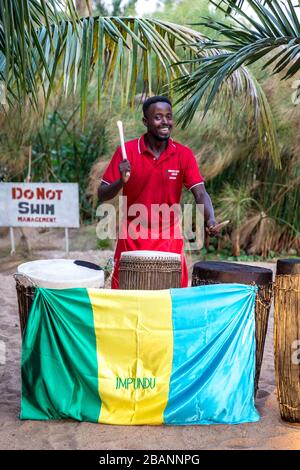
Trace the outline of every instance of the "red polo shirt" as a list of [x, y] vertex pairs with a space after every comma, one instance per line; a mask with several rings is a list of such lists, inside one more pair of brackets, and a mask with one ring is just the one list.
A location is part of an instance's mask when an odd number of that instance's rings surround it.
[[[187, 147], [169, 139], [167, 147], [157, 159], [147, 148], [143, 136], [139, 138], [125, 143], [127, 157], [131, 165], [131, 172], [129, 180], [124, 186], [122, 195], [127, 197], [127, 216], [125, 222], [126, 229], [132, 220], [138, 217], [142, 222], [134, 235], [131, 229], [124, 239], [119, 237], [114, 258], [115, 266], [112, 283], [112, 288], [118, 288], [118, 276], [120, 255], [124, 251], [140, 250], [167, 251], [181, 254], [182, 262], [182, 287], [186, 287], [188, 283], [188, 274], [184, 255], [183, 236], [174, 239], [173, 224], [171, 220], [171, 228], [167, 227], [171, 236], [165, 239], [166, 227], [162, 226], [161, 214], [159, 214], [159, 225], [154, 231], [157, 235], [153, 236], [153, 227], [149, 226], [151, 218], [151, 211], [158, 205], [166, 204], [170, 206], [180, 203], [183, 184], [188, 189], [204, 182], [198, 168], [194, 153]], [[122, 154], [120, 146], [116, 151], [103, 175], [102, 182], [111, 184], [120, 178], [119, 164], [122, 160]], [[135, 204], [142, 204], [146, 211], [142, 217]]]

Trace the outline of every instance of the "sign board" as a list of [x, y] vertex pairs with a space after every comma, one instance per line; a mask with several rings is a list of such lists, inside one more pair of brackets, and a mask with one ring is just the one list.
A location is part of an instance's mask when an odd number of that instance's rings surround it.
[[0, 183], [0, 226], [5, 227], [50, 227], [79, 228], [79, 189], [77, 183]]

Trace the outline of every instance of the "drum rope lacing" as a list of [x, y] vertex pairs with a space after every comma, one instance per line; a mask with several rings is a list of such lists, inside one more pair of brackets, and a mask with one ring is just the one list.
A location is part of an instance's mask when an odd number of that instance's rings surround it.
[[129, 259], [122, 259], [122, 263], [120, 263], [120, 271], [136, 269], [138, 268], [139, 271], [143, 270], [146, 271], [158, 271], [167, 272], [181, 270], [181, 264], [180, 260], [175, 260], [171, 258], [165, 258], [161, 259], [157, 258], [153, 258], [152, 260], [146, 260], [142, 261], [141, 258], [133, 258]]
[[[258, 291], [256, 297], [256, 301], [264, 307], [264, 308], [269, 309], [271, 305], [272, 301], [273, 293], [273, 285], [272, 283], [266, 284], [263, 286], [258, 285], [253, 282], [250, 284], [258, 287]], [[267, 294], [268, 300], [261, 295], [260, 290], [262, 288], [267, 288]]]

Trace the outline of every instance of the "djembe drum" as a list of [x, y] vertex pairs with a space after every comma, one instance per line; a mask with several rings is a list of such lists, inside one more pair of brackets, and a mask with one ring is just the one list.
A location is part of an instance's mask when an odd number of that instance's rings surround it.
[[256, 341], [256, 359], [255, 382], [255, 396], [258, 389], [258, 385], [263, 355], [272, 295], [272, 270], [253, 266], [236, 263], [208, 261], [206, 262], [199, 262], [194, 265], [192, 277], [192, 286], [196, 286], [209, 284], [230, 283], [236, 283], [254, 285], [258, 286], [258, 293], [256, 298], [255, 313], [255, 321], [256, 327], [255, 331]]
[[18, 266], [17, 272], [14, 276], [16, 281], [16, 285], [18, 301], [21, 334], [23, 334], [34, 297], [36, 287], [40, 287], [56, 289], [64, 289], [78, 287], [86, 288], [91, 287], [104, 287], [104, 271], [96, 264], [80, 260], [58, 259], [52, 259], [50, 260], [40, 260], [24, 263]]
[[280, 413], [283, 420], [292, 423], [300, 424], [300, 259], [285, 259], [283, 260], [278, 260], [274, 289], [274, 342], [275, 364], [275, 371]]
[[181, 262], [180, 255], [175, 253], [156, 251], [139, 250], [135, 251], [123, 252], [120, 259], [119, 278], [119, 285], [120, 289], [155, 290], [181, 287]]

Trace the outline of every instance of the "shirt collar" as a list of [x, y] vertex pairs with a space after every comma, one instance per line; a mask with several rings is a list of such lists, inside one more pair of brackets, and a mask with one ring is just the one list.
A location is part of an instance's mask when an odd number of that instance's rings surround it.
[[[145, 134], [138, 139], [138, 150], [139, 154], [143, 154], [149, 151], [146, 146], [144, 136], [145, 138]], [[176, 145], [171, 137], [170, 139], [169, 137], [168, 144], [168, 145], [165, 151], [166, 152], [171, 155], [175, 153], [176, 153]]]

